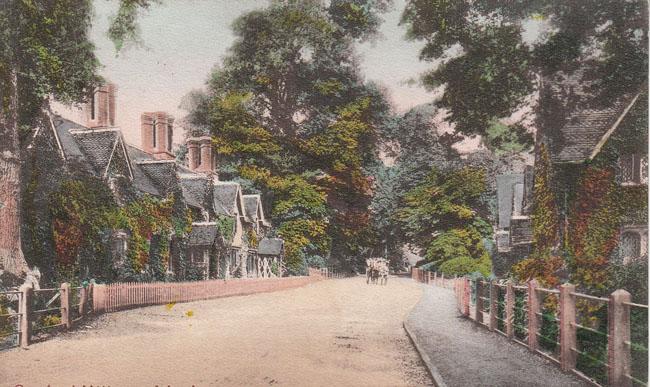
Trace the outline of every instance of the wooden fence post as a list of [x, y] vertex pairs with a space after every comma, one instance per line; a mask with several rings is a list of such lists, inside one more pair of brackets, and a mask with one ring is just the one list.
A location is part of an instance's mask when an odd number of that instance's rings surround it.
[[463, 313], [466, 317], [470, 317], [470, 282], [469, 278], [464, 278], [463, 281], [464, 294], [463, 301]]
[[537, 335], [539, 327], [538, 318], [538, 313], [540, 312], [539, 299], [537, 292], [538, 282], [534, 279], [528, 282], [528, 292], [527, 296], [528, 300], [528, 345], [530, 350], [534, 352], [538, 347], [538, 339]]
[[490, 331], [494, 331], [497, 327], [497, 310], [498, 296], [499, 288], [494, 280], [490, 284], [490, 316], [489, 327]]
[[106, 285], [102, 284], [94, 284], [93, 287], [93, 313], [101, 313], [105, 312], [106, 308]]
[[573, 294], [575, 291], [575, 285], [569, 284], [564, 284], [560, 286], [560, 294], [559, 298], [560, 306], [560, 364], [563, 371], [570, 371], [575, 368], [576, 362], [576, 355], [573, 349], [576, 345], [577, 340], [576, 335], [575, 317], [576, 313], [575, 308], [575, 298]]
[[609, 385], [615, 386], [632, 387], [632, 381], [626, 376], [631, 374], [631, 349], [630, 342], [631, 338], [630, 315], [630, 306], [624, 303], [631, 303], [631, 296], [629, 292], [619, 289], [612, 293], [609, 298], [608, 313], [608, 358], [609, 372], [608, 377]]
[[476, 303], [475, 318], [476, 322], [480, 323], [481, 325], [483, 322], [483, 301], [482, 297], [483, 291], [483, 282], [477, 278], [476, 283]]
[[89, 290], [91, 285], [90, 284], [87, 286], [82, 286], [80, 290], [79, 311], [80, 316], [84, 317], [87, 313], [87, 308], [88, 296]]
[[71, 316], [70, 309], [71, 301], [70, 287], [69, 283], [62, 283], [60, 287], [60, 304], [61, 322], [66, 329], [71, 329]]
[[32, 305], [33, 289], [31, 285], [25, 284], [20, 287], [21, 296], [20, 297], [19, 311], [20, 315], [20, 346], [25, 347], [29, 346], [31, 339], [31, 333]]
[[433, 281], [435, 286], [437, 286], [437, 272], [438, 271], [434, 272], [434, 279]]
[[508, 281], [506, 288], [506, 334], [509, 339], [512, 339], [514, 336], [514, 311], [515, 297], [514, 288], [512, 282]]

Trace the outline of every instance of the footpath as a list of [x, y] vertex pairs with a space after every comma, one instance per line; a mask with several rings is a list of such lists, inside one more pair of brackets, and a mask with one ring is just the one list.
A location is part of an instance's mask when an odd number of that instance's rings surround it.
[[528, 350], [500, 335], [490, 332], [463, 318], [457, 310], [453, 290], [424, 285], [424, 295], [403, 324], [439, 387], [504, 386], [588, 386], [588, 384], [574, 376], [563, 373], [560, 369], [549, 361], [529, 352]]

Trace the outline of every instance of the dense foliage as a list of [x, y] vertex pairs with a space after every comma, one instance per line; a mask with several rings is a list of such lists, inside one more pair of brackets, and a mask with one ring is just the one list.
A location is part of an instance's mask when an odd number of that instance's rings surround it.
[[559, 284], [558, 272], [564, 265], [564, 259], [558, 255], [559, 234], [559, 212], [557, 206], [555, 190], [552, 182], [553, 176], [552, 166], [546, 145], [540, 143], [536, 165], [536, 170], [533, 190], [534, 194], [533, 201], [532, 223], [533, 241], [533, 250], [530, 256], [520, 262], [513, 267], [514, 274], [522, 281], [536, 279], [544, 286], [554, 287]]
[[[643, 1], [591, 0], [568, 2], [562, 0], [501, 2], [485, 1], [409, 0], [403, 13], [402, 22], [407, 26], [409, 38], [425, 41], [420, 54], [422, 60], [443, 62], [424, 76], [423, 83], [431, 88], [446, 85], [440, 105], [451, 111], [450, 121], [455, 123], [458, 131], [469, 134], [486, 134], [493, 120], [506, 118], [521, 108], [535, 104], [535, 99], [531, 97], [539, 85], [540, 76], [549, 78], [560, 72], [572, 73], [577, 69], [587, 70], [577, 74], [582, 82], [592, 81], [590, 94], [597, 97], [595, 103], [609, 104], [613, 98], [636, 89], [647, 80], [648, 51], [647, 46], [647, 4]], [[525, 134], [512, 129], [510, 135]]]
[[[159, 199], [146, 195], [135, 198], [122, 206], [118, 206], [111, 192], [103, 181], [90, 177], [79, 177], [69, 180], [64, 180], [59, 188], [51, 193], [49, 202], [47, 207], [51, 213], [50, 234], [55, 250], [54, 262], [43, 262], [47, 266], [55, 266], [53, 282], [71, 281], [94, 278], [105, 281], [112, 280], [166, 280], [171, 258], [170, 241], [173, 237], [180, 243], [190, 230], [191, 219], [181, 203], [172, 195], [164, 199]], [[126, 256], [118, 258], [114, 236], [115, 231], [126, 231]], [[180, 265], [184, 265], [184, 257], [180, 256], [175, 258]], [[49, 219], [40, 219], [47, 224]]]
[[361, 255], [373, 241], [368, 208], [372, 192], [372, 183], [367, 168], [377, 163], [374, 136], [388, 109], [383, 96], [374, 86], [365, 84], [359, 75], [353, 54], [353, 42], [372, 33], [377, 25], [377, 14], [386, 8], [383, 1], [341, 2], [325, 7], [318, 2], [279, 2], [241, 16], [234, 24], [235, 41], [221, 67], [212, 72], [207, 93], [191, 95], [193, 103], [189, 120], [193, 127], [192, 134], [210, 133], [219, 159], [219, 171], [222, 178], [238, 179], [246, 186], [262, 192], [272, 205], [272, 213], [277, 232], [285, 240], [289, 272], [305, 271], [305, 260], [311, 257], [331, 257], [339, 264], [353, 269], [363, 261]]
[[490, 257], [484, 243], [484, 238], [491, 238], [492, 228], [485, 218], [485, 206], [480, 199], [486, 188], [484, 170], [465, 167], [457, 170], [443, 171], [433, 169], [422, 184], [417, 186], [406, 194], [403, 207], [398, 213], [398, 217], [402, 224], [406, 234], [418, 246], [426, 251], [425, 257], [443, 272], [450, 274], [464, 274], [480, 272], [487, 277], [491, 271]]

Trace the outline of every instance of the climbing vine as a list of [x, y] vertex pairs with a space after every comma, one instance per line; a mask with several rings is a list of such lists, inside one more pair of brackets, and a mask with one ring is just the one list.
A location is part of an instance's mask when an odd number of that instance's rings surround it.
[[144, 195], [115, 212], [111, 220], [111, 224], [114, 229], [123, 229], [129, 232], [127, 255], [132, 270], [137, 273], [150, 266], [156, 274], [161, 275], [169, 268], [170, 260], [169, 241], [172, 236], [181, 237], [190, 230], [191, 218], [188, 211], [180, 212], [174, 210], [176, 201], [174, 195], [170, 195], [164, 199], [158, 199], [149, 195]]
[[226, 245], [229, 245], [232, 241], [234, 235], [235, 229], [235, 221], [232, 217], [223, 215], [219, 215], [216, 219], [216, 225], [219, 235], [221, 235]]
[[52, 237], [56, 253], [56, 272], [62, 281], [87, 275], [102, 276], [108, 276], [110, 271], [110, 256], [107, 244], [107, 239], [111, 224], [111, 216], [117, 209], [112, 193], [100, 180], [88, 177], [83, 179], [65, 180], [58, 190], [50, 194], [49, 206], [52, 217]]
[[534, 180], [534, 203], [532, 215], [533, 251], [530, 256], [513, 266], [513, 273], [519, 280], [524, 281], [535, 278], [544, 286], [554, 287], [560, 283], [557, 273], [564, 265], [564, 259], [558, 255], [556, 250], [559, 240], [558, 210], [554, 188], [551, 183], [553, 177], [549, 154], [545, 144], [540, 144], [539, 155], [536, 165], [536, 172]]
[[569, 213], [569, 225], [567, 235], [567, 241], [569, 253], [568, 263], [573, 282], [592, 291], [601, 292], [607, 289], [609, 280], [608, 269], [609, 259], [617, 245], [622, 213], [622, 207], [620, 203], [619, 190], [614, 178], [614, 172], [612, 168], [591, 165], [586, 167], [579, 181], [575, 199]]

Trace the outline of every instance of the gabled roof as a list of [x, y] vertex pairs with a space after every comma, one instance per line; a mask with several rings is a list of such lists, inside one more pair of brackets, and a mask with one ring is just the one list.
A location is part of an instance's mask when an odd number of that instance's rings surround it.
[[552, 161], [558, 163], [574, 163], [592, 159], [597, 155], [602, 147], [617, 128], [638, 99], [639, 94], [622, 97], [605, 108], [587, 108], [576, 111], [569, 116], [557, 135], [553, 136], [550, 149]]
[[212, 179], [198, 174], [188, 174], [184, 173], [180, 175], [180, 179], [183, 196], [188, 205], [198, 208], [205, 209], [210, 208], [212, 204]]
[[192, 223], [192, 227], [188, 238], [188, 242], [190, 246], [209, 246], [213, 244], [218, 234], [218, 230], [215, 222], [196, 222]]
[[216, 181], [213, 186], [213, 201], [215, 213], [219, 215], [236, 216], [245, 216], [243, 198], [242, 200], [241, 186], [235, 182], [222, 182]]
[[135, 188], [141, 192], [156, 196], [162, 196], [162, 194], [152, 179], [151, 180], [137, 162], [141, 161], [153, 159], [149, 154], [137, 148], [127, 144], [127, 150], [132, 161], [132, 168], [134, 177], [133, 181]]
[[259, 195], [243, 195], [245, 213], [248, 218], [252, 221], [257, 221], [258, 219]]
[[248, 195], [243, 195], [245, 213], [248, 219], [253, 222], [261, 222], [266, 225], [266, 221], [262, 205], [261, 196], [260, 194], [250, 194]]
[[133, 178], [133, 172], [129, 157], [124, 142], [121, 131], [117, 128], [112, 128], [90, 129], [60, 116], [53, 116], [48, 113], [48, 117], [63, 159], [76, 161], [85, 166], [88, 171], [100, 177], [104, 178], [108, 173], [109, 167], [117, 152], [121, 152], [127, 162], [129, 177]]
[[279, 238], [263, 238], [260, 242], [258, 248], [258, 254], [263, 255], [280, 255], [283, 253], [284, 241]]
[[173, 190], [177, 182], [176, 177], [176, 164], [174, 160], [144, 160], [135, 162], [150, 180], [161, 194], [165, 195]]

